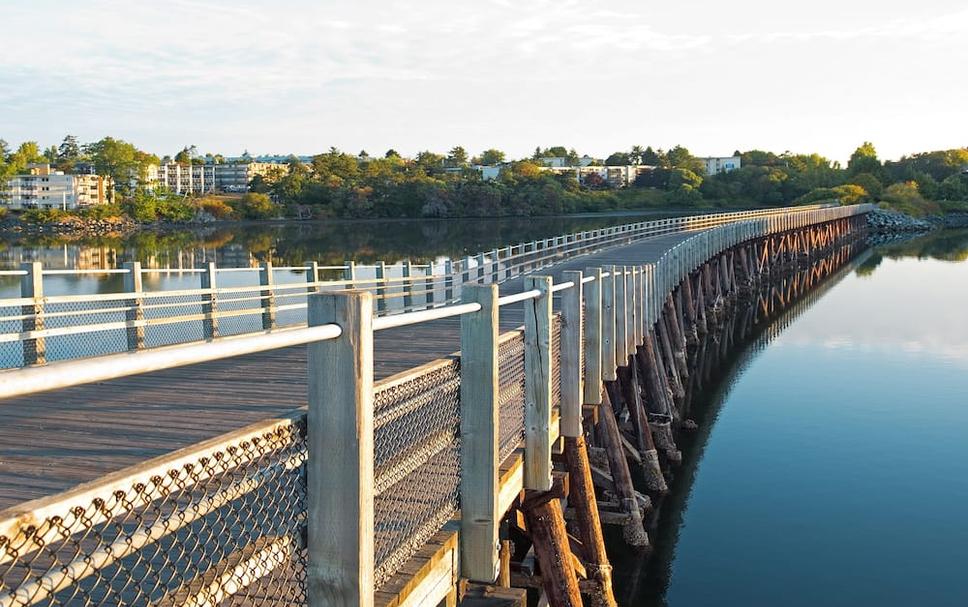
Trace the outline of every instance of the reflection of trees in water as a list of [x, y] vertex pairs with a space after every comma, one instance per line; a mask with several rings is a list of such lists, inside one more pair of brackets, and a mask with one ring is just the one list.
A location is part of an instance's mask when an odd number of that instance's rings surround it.
[[201, 251], [223, 254], [229, 246], [234, 257], [247, 253], [260, 260], [271, 259], [276, 265], [299, 265], [311, 259], [326, 265], [338, 265], [348, 258], [365, 263], [383, 260], [389, 263], [409, 258], [417, 263], [425, 263], [440, 256], [458, 257], [512, 244], [574, 232], [633, 222], [643, 218], [631, 216], [592, 216], [588, 217], [552, 217], [484, 219], [357, 221], [327, 221], [221, 225], [174, 231], [144, 230], [125, 236], [113, 235], [97, 237], [83, 235], [57, 236], [26, 235], [0, 241], [0, 243], [32, 248], [59, 248], [66, 244], [79, 247], [107, 247], [118, 251], [117, 262], [156, 259], [198, 259]]
[[900, 259], [906, 257], [915, 257], [921, 259], [930, 258], [945, 261], [959, 262], [968, 260], [968, 229], [958, 229], [954, 230], [940, 230], [912, 239], [890, 243], [877, 247], [877, 253], [892, 259]]
[[902, 237], [896, 240], [876, 246], [869, 257], [857, 267], [856, 272], [857, 276], [866, 277], [872, 275], [885, 258], [889, 259], [898, 260], [911, 257], [919, 259], [934, 259], [943, 261], [960, 262], [968, 260], [968, 229], [953, 229], [934, 231], [924, 235], [911, 237]]

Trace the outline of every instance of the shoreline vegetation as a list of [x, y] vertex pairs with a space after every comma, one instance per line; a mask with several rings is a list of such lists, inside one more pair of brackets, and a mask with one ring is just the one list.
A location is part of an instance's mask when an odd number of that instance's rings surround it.
[[[162, 162], [196, 164], [219, 163], [221, 156], [198, 156], [193, 146], [162, 160], [126, 142], [108, 137], [82, 146], [70, 135], [61, 143], [42, 152], [35, 142], [24, 142], [14, 152], [0, 139], [0, 185], [35, 162], [46, 162], [67, 173], [82, 163], [111, 178], [110, 203], [79, 210], [32, 209], [14, 213], [0, 205], [0, 231], [8, 233], [87, 233], [94, 235], [187, 228], [238, 221], [489, 218], [553, 216], [586, 213], [653, 211], [683, 212], [798, 205], [831, 202], [846, 204], [875, 201], [883, 209], [918, 218], [968, 212], [968, 148], [920, 153], [883, 163], [868, 141], [856, 149], [846, 167], [816, 154], [778, 154], [757, 150], [733, 153], [741, 159], [741, 169], [704, 176], [704, 163], [680, 145], [667, 151], [638, 146], [596, 162], [605, 166], [647, 165], [627, 187], [614, 187], [595, 173], [578, 180], [574, 175], [543, 170], [549, 158], [565, 166], [579, 166], [579, 154], [562, 146], [536, 149], [532, 157], [508, 162], [503, 152], [491, 148], [472, 159], [459, 145], [443, 155], [425, 151], [406, 159], [392, 149], [375, 158], [362, 151], [355, 156], [333, 148], [305, 162], [294, 156], [277, 171], [251, 179], [248, 193], [183, 196], [145, 182], [148, 166]], [[481, 167], [498, 167], [492, 179], [484, 179]]]

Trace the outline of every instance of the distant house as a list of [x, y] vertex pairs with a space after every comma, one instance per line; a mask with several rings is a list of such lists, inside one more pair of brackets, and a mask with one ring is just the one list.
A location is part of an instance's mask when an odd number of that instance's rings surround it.
[[729, 157], [709, 157], [699, 158], [700, 161], [704, 163], [706, 176], [710, 176], [725, 172], [727, 172], [741, 168], [741, 158], [737, 156]]
[[62, 171], [52, 170], [49, 164], [31, 164], [28, 168], [28, 173], [12, 177], [4, 183], [0, 182], [0, 204], [11, 209], [57, 209], [68, 210], [88, 207], [109, 203], [111, 194], [111, 178], [94, 174], [66, 174]]
[[495, 165], [489, 166], [481, 165], [477, 165], [473, 167], [480, 172], [482, 181], [487, 181], [497, 179], [500, 177], [501, 170], [503, 169], [503, 165]]

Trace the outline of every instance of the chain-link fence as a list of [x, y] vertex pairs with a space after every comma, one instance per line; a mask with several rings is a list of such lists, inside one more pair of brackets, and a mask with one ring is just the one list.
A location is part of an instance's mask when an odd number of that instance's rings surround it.
[[376, 387], [374, 412], [375, 524], [375, 576], [377, 588], [386, 582], [457, 511], [460, 479], [460, 364], [458, 359], [446, 359], [416, 375]]
[[504, 461], [524, 439], [525, 425], [525, 389], [524, 332], [520, 330], [502, 335], [498, 349], [499, 387], [499, 405], [500, 409], [499, 428], [499, 461]]
[[146, 464], [123, 478], [107, 477], [95, 489], [85, 487], [32, 505], [30, 515], [0, 521], [0, 604], [5, 607], [50, 606], [216, 605], [229, 604], [269, 606], [305, 603], [306, 440], [304, 415], [277, 423], [266, 429], [247, 432], [220, 445], [200, 445], [194, 452], [177, 452], [159, 464]]

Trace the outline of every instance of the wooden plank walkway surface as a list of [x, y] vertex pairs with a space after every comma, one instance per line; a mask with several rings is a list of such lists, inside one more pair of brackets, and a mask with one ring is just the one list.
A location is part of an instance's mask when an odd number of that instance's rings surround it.
[[[306, 347], [283, 349], [35, 395], [0, 402], [0, 509], [60, 492], [103, 475], [306, 405]], [[379, 380], [459, 350], [459, 317], [377, 332], [375, 339], [375, 378]], [[687, 232], [660, 236], [572, 259], [535, 273], [559, 278], [562, 271], [609, 265], [636, 265], [655, 261], [670, 247], [690, 236]], [[502, 332], [522, 325], [522, 305], [518, 304], [501, 309]], [[516, 278], [500, 285], [502, 295], [522, 291], [523, 278]]]

